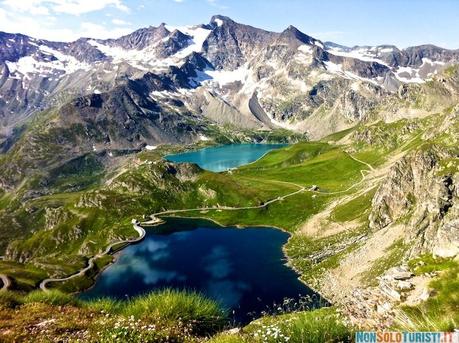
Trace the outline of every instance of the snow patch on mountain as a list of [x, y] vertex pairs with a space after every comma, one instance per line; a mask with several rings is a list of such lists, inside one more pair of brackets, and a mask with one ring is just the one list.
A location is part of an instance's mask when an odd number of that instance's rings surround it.
[[176, 53], [175, 57], [179, 58], [183, 58], [189, 55], [194, 52], [201, 52], [202, 48], [204, 42], [210, 34], [211, 30], [200, 27], [192, 26], [178, 27], [174, 27], [166, 25], [166, 29], [170, 31], [174, 31], [176, 29], [183, 33], [188, 35], [192, 37], [192, 43], [188, 46]]
[[252, 70], [245, 64], [234, 70], [218, 70], [208, 69], [201, 71], [197, 70], [196, 72], [197, 76], [189, 79], [190, 85], [194, 87], [203, 86], [216, 90], [230, 84], [236, 82], [240, 82], [242, 86], [239, 91], [250, 96], [255, 89], [257, 85], [252, 76]]
[[161, 41], [140, 50], [138, 49], [127, 49], [117, 46], [106, 45], [94, 40], [89, 40], [88, 43], [92, 45], [107, 56], [112, 58], [112, 63], [117, 64], [126, 63], [138, 69], [146, 71], [158, 71], [172, 65], [176, 66], [180, 65], [184, 58], [185, 58], [194, 52], [201, 52], [203, 44], [211, 31], [201, 27], [179, 27], [165, 26], [170, 31], [178, 30], [192, 37], [190, 44], [173, 55], [166, 58], [158, 58], [156, 50], [160, 42], [167, 41], [171, 37], [164, 37]]
[[298, 48], [299, 51], [306, 54], [311, 54], [312, 52], [312, 47], [306, 44], [302, 44], [304, 45], [300, 45]]
[[423, 83], [427, 80], [431, 79], [434, 75], [438, 74], [439, 71], [445, 67], [446, 63], [441, 61], [433, 61], [427, 58], [422, 58], [422, 64], [419, 68], [407, 67], [400, 67], [395, 71], [395, 75], [398, 80], [402, 82], [409, 83]]
[[132, 49], [125, 49], [120, 47], [114, 46], [105, 45], [98, 42], [94, 40], [89, 40], [88, 43], [97, 48], [101, 52], [105, 55], [112, 58], [112, 63], [117, 64], [123, 63], [127, 63], [138, 69], [147, 71], [151, 69], [165, 67], [169, 66], [169, 59], [164, 59], [160, 60], [155, 57], [155, 52], [152, 46], [146, 48], [142, 50]]
[[209, 75], [213, 82], [217, 83], [219, 86], [223, 86], [227, 84], [239, 81], [243, 83], [249, 79], [250, 75], [250, 71], [245, 65], [231, 71], [227, 70], [209, 70], [205, 72], [208, 76]]
[[383, 65], [387, 65], [385, 62], [378, 58], [376, 52], [378, 51], [365, 48], [360, 48], [347, 51], [341, 48], [336, 47], [332, 47], [327, 49], [328, 52], [336, 56], [346, 57], [351, 58], [358, 59], [367, 62], [375, 62]]
[[316, 40], [315, 42], [314, 40], [314, 45], [315, 45], [321, 48], [322, 49], [324, 49], [324, 44], [321, 42]]
[[[313, 56], [313, 49], [311, 46], [304, 44], [305, 45], [300, 45], [297, 50], [299, 51], [294, 55], [294, 60], [298, 63], [306, 64], [310, 64], [312, 62]], [[279, 66], [273, 66], [276, 68]]]
[[215, 18], [214, 21], [217, 25], [219, 27], [223, 25], [223, 20], [219, 19], [220, 18]]
[[[72, 73], [78, 70], [85, 70], [87, 71], [91, 69], [90, 65], [86, 63], [78, 61], [75, 57], [64, 54], [45, 45], [39, 46], [39, 48], [43, 53], [48, 54], [53, 56], [57, 59], [56, 63], [61, 69], [66, 71], [66, 73]], [[58, 67], [55, 69], [59, 69]]]
[[344, 70], [342, 65], [341, 64], [337, 64], [330, 61], [325, 61], [324, 63], [328, 72], [332, 73], [351, 80], [359, 80], [368, 82], [372, 83], [376, 85], [379, 85], [378, 81], [382, 81], [382, 78], [373, 79], [365, 78], [359, 76], [349, 71]]
[[419, 70], [418, 68], [406, 67], [399, 67], [396, 71], [395, 75], [398, 80], [405, 83], [423, 83], [424, 81], [419, 75]]
[[330, 73], [334, 73], [338, 74], [339, 73], [343, 73], [343, 69], [341, 64], [337, 64], [330, 61], [325, 61], [324, 63], [326, 67], [326, 70], [330, 72]]
[[21, 57], [17, 62], [7, 61], [5, 62], [11, 74], [22, 74], [28, 80], [28, 74], [39, 74], [39, 76], [46, 77], [57, 72], [60, 74], [70, 74], [80, 70], [88, 71], [92, 68], [89, 64], [79, 61], [72, 56], [66, 55], [47, 46], [41, 45], [43, 46], [39, 46], [40, 51], [46, 55], [51, 56], [52, 60], [48, 61], [39, 61], [36, 56], [27, 56]]

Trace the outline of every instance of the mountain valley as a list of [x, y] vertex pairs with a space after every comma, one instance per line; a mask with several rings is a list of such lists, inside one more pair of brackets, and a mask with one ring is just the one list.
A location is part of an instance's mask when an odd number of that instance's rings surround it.
[[[350, 341], [356, 329], [452, 331], [458, 324], [459, 188], [459, 51], [424, 45], [401, 49], [391, 45], [348, 47], [316, 39], [290, 26], [280, 33], [262, 30], [217, 14], [208, 23], [189, 27], [149, 26], [117, 39], [82, 38], [72, 42], [53, 42], [18, 34], [0, 32], [0, 274], [5, 290], [0, 290], [0, 341], [26, 341], [39, 332], [39, 341], [110, 341], [112, 327], [129, 327], [130, 316], [140, 323], [136, 329], [126, 329], [133, 342], [279, 342], [277, 338], [264, 339], [269, 328], [302, 343], [303, 328], [321, 335], [310, 341]], [[331, 306], [308, 311], [288, 308], [284, 313], [269, 313], [241, 328], [228, 325], [223, 313], [200, 296], [167, 290], [148, 296], [120, 301], [103, 300], [87, 303], [70, 295], [91, 287], [101, 271], [112, 263], [129, 241], [139, 237], [132, 222], [154, 231], [157, 220], [175, 216], [210, 220], [222, 226], [279, 228], [291, 235], [283, 248], [287, 264], [298, 273], [300, 280], [330, 302]], [[165, 156], [220, 144], [286, 143], [253, 162], [217, 173], [203, 169], [193, 163], [173, 163]], [[40, 288], [43, 279], [62, 279]], [[146, 328], [156, 324], [155, 336]], [[81, 273], [92, 260], [94, 267]], [[169, 308], [184, 310], [178, 316]]]

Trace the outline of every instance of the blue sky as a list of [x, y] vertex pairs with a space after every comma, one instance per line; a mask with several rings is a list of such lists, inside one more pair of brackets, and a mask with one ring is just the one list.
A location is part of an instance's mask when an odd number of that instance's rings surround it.
[[10, 32], [20, 32], [40, 38], [69, 41], [79, 37], [112, 38], [128, 33], [138, 28], [151, 25], [156, 26], [163, 22], [176, 26], [203, 23], [208, 23], [212, 14], [223, 14], [243, 23], [273, 31], [281, 31], [291, 24], [308, 34], [325, 41], [329, 40], [349, 46], [360, 45], [394, 44], [401, 47], [430, 43], [449, 48], [459, 48], [459, 0], [290, 0], [46, 0], [0, 0], [0, 30]]

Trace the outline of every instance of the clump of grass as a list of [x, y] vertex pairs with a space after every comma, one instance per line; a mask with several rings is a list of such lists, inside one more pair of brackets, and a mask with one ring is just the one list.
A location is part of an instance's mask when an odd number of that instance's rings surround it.
[[24, 295], [23, 302], [26, 303], [43, 303], [51, 305], [59, 306], [68, 305], [78, 305], [78, 300], [74, 297], [68, 294], [66, 294], [58, 290], [51, 290], [45, 291], [37, 290], [31, 292], [25, 296]]
[[131, 318], [142, 319], [165, 323], [177, 323], [184, 326], [189, 327], [191, 332], [198, 335], [206, 335], [217, 332], [220, 329], [227, 323], [227, 315], [225, 311], [221, 309], [218, 303], [194, 292], [165, 289], [165, 290], [154, 292], [136, 297], [126, 301], [118, 301], [106, 298], [88, 301], [86, 306], [92, 309], [107, 312], [105, 313], [117, 314]]
[[243, 336], [238, 334], [225, 333], [221, 333], [221, 334], [215, 336], [211, 338], [208, 342], [209, 343], [247, 343], [249, 342], [246, 337]]
[[457, 328], [459, 322], [457, 317], [450, 313], [446, 313], [442, 308], [442, 306], [438, 301], [434, 306], [434, 302], [431, 302], [428, 306], [424, 305], [413, 307], [406, 307], [401, 310], [403, 311], [398, 312], [396, 316], [396, 323], [395, 327], [405, 331], [452, 331]]
[[332, 308], [322, 308], [317, 310], [264, 318], [248, 326], [245, 330], [248, 331], [250, 342], [276, 343], [279, 342], [301, 343], [312, 342], [350, 342], [352, 338], [353, 332], [351, 328], [345, 324], [343, 318]]
[[110, 318], [106, 317], [99, 321], [94, 341], [100, 343], [139, 343], [184, 342], [191, 342], [195, 341], [194, 337], [190, 335], [187, 328], [177, 324], [174, 325], [162, 326], [131, 317], [128, 318], [119, 316], [115, 318]]
[[409, 261], [408, 264], [411, 270], [417, 275], [421, 275], [425, 273], [437, 272], [455, 267], [456, 263], [453, 260], [446, 258], [435, 257], [430, 254], [426, 254], [418, 257]]
[[208, 299], [197, 293], [193, 292], [181, 291], [167, 289], [162, 291], [152, 293], [135, 298], [129, 302], [122, 312], [126, 315], [131, 315], [135, 317], [152, 317], [161, 318], [166, 321], [180, 321], [184, 323], [193, 325], [193, 332], [201, 334], [206, 334], [214, 332], [222, 327], [226, 321], [226, 314], [215, 301]]

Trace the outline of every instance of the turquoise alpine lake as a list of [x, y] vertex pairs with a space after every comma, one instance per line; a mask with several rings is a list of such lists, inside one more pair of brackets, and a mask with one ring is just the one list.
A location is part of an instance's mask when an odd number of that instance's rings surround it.
[[123, 299], [156, 290], [167, 288], [196, 291], [217, 301], [229, 312], [233, 321], [240, 323], [246, 323], [266, 312], [271, 312], [286, 304], [291, 309], [294, 302], [301, 302], [303, 307], [315, 307], [325, 304], [319, 296], [298, 280], [298, 274], [285, 265], [286, 261], [282, 248], [290, 235], [278, 229], [253, 227], [243, 228], [221, 227], [209, 221], [181, 218], [167, 218], [165, 223], [153, 228], [146, 228], [147, 233], [144, 240], [121, 251], [116, 261], [99, 275], [94, 286], [79, 296], [84, 299], [107, 297]]
[[194, 163], [207, 170], [215, 172], [221, 172], [247, 164], [257, 160], [271, 150], [278, 149], [288, 145], [286, 144], [236, 144], [224, 145], [213, 147], [204, 148], [198, 150], [164, 156], [166, 159], [172, 162], [185, 162]]

